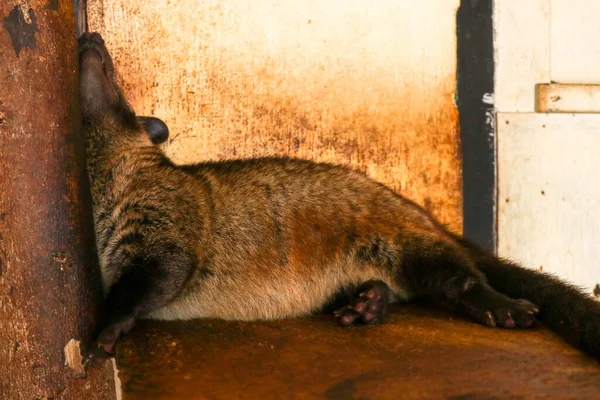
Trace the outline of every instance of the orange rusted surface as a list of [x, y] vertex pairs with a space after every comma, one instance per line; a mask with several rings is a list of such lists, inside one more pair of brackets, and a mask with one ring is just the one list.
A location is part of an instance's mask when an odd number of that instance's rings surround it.
[[[73, 369], [65, 366], [64, 348], [72, 340], [85, 343], [91, 339], [101, 298], [100, 277], [95, 250], [91, 202], [87, 181], [84, 140], [79, 131], [79, 96], [77, 72], [77, 50], [73, 0], [34, 1], [0, 1], [0, 200], [0, 399], [15, 400], [44, 398], [106, 400], [114, 398], [114, 392], [98, 392], [102, 388], [111, 386], [112, 376], [93, 373], [85, 380], [79, 377], [82, 373], [81, 364], [73, 364]], [[71, 353], [78, 355], [76, 344]]]
[[288, 155], [353, 165], [422, 204], [453, 229], [461, 230], [461, 170], [457, 113], [454, 103], [456, 59], [455, 12], [459, 2], [455, 0], [357, 2], [312, 0], [276, 2], [238, 0], [198, 2], [194, 0], [138, 2], [122, 0], [94, 0], [88, 6], [89, 28], [100, 32], [106, 40], [117, 65], [125, 91], [138, 113], [155, 115], [164, 119], [170, 127], [172, 137], [165, 149], [177, 162], [272, 155]]
[[308, 398], [341, 399], [587, 399], [600, 398], [600, 365], [594, 360], [569, 346], [548, 330], [507, 330], [482, 327], [446, 311], [404, 305], [392, 307], [392, 314], [383, 325], [352, 328], [339, 328], [330, 316], [271, 322], [249, 323], [208, 320], [169, 323], [149, 321], [141, 323], [117, 348], [117, 360], [124, 400], [185, 399], [285, 399]]

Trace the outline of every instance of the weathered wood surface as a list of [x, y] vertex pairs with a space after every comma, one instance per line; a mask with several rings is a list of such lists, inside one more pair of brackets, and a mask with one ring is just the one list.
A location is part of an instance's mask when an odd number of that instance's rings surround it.
[[536, 104], [535, 111], [539, 113], [596, 113], [600, 112], [600, 85], [596, 84], [538, 84], [536, 87]]
[[[86, 343], [95, 324], [97, 306], [100, 299], [99, 273], [95, 251], [91, 205], [85, 167], [84, 145], [79, 130], [77, 59], [73, 0], [48, 1], [5, 1], [0, 3], [1, 32], [0, 37], [0, 364], [0, 398], [9, 400], [53, 398], [68, 399], [114, 399], [114, 384], [107, 368], [92, 371], [87, 380], [77, 378], [81, 365], [65, 366], [65, 347], [71, 338]], [[77, 345], [70, 349], [77, 362]]]
[[273, 155], [289, 155], [353, 165], [425, 206], [457, 232], [461, 229], [461, 172], [459, 136], [454, 98], [456, 87], [456, 43], [455, 20], [459, 0], [431, 0], [423, 3], [410, 0], [380, 2], [303, 0], [279, 2], [240, 0], [198, 2], [194, 0], [138, 2], [122, 0], [93, 0], [88, 3], [88, 29], [102, 33], [113, 55], [127, 95], [138, 112], [162, 117], [170, 127], [171, 139], [165, 149], [176, 162], [192, 162], [211, 159]]
[[171, 323], [144, 322], [116, 348], [123, 400], [200, 399], [436, 399], [600, 399], [600, 365], [594, 360], [572, 348], [546, 329], [528, 330], [489, 329], [445, 311], [404, 305], [392, 307], [392, 313], [384, 325], [345, 329], [336, 325], [330, 316], [260, 323], [242, 323], [207, 320]]

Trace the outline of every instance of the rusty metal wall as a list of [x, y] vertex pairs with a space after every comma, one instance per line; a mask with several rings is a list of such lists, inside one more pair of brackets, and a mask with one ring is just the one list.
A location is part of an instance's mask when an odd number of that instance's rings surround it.
[[353, 165], [422, 204], [457, 232], [462, 228], [461, 166], [457, 111], [454, 102], [456, 86], [456, 41], [455, 20], [459, 0], [390, 0], [374, 2], [365, 0], [289, 0], [281, 2], [264, 2], [257, 0], [195, 0], [136, 2], [121, 0], [89, 0], [88, 5], [88, 28], [101, 32], [113, 54], [127, 95], [138, 112], [162, 117], [171, 128], [171, 139], [165, 149], [176, 162], [269, 155], [290, 155]]
[[84, 143], [79, 130], [77, 59], [73, 0], [27, 1], [8, 0], [0, 3], [0, 155], [0, 398], [13, 400], [40, 398], [105, 399], [114, 398], [114, 385], [109, 367], [91, 373], [87, 380], [76, 379], [82, 373], [76, 345], [70, 349], [74, 368], [65, 367], [65, 346], [73, 339], [84, 342], [89, 339], [96, 320], [97, 305], [101, 298], [99, 274], [95, 250], [90, 196], [85, 169]]

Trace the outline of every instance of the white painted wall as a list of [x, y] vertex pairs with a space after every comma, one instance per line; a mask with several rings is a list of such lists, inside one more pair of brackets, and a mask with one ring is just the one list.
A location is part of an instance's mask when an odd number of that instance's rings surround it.
[[[495, 50], [495, 107], [497, 112], [498, 168], [498, 251], [500, 255], [517, 260], [530, 267], [552, 272], [592, 292], [593, 287], [600, 282], [600, 269], [597, 264], [600, 256], [600, 187], [596, 184], [600, 166], [600, 102], [593, 100], [600, 97], [599, 87], [554, 85], [539, 91], [541, 97], [536, 100], [536, 85], [552, 82], [586, 84], [600, 82], [600, 0], [496, 0], [494, 6]], [[536, 102], [539, 109], [553, 113], [536, 113]], [[569, 97], [561, 100], [561, 94]]]
[[600, 0], [550, 0], [550, 77], [552, 81], [562, 83], [600, 83]]
[[495, 106], [498, 111], [507, 112], [533, 112], [535, 103], [535, 83], [550, 82], [550, 71], [549, 67], [550, 53], [549, 43], [550, 17], [550, 0], [527, 0], [523, 1], [503, 0], [495, 0], [494, 5], [494, 13], [493, 17], [494, 27], [495, 77]]
[[600, 189], [593, 183], [600, 170], [598, 155], [600, 148], [600, 114], [586, 114], [498, 113], [498, 126], [502, 128], [498, 140], [498, 178], [499, 182], [498, 205], [499, 253], [516, 259], [531, 267], [555, 273], [591, 290], [600, 279], [600, 269], [597, 264], [600, 259]]

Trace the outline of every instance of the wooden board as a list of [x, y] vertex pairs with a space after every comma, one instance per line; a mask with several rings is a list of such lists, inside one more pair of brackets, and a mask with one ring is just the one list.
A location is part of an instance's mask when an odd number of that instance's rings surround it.
[[503, 112], [533, 112], [535, 104], [535, 84], [550, 82], [550, 0], [537, 0], [535, 1], [494, 1], [495, 57], [495, 102], [496, 110]]
[[588, 84], [538, 84], [536, 87], [536, 112], [569, 113], [589, 113], [600, 112], [600, 85]]
[[172, 136], [165, 149], [176, 162], [272, 155], [288, 155], [353, 165], [425, 206], [454, 230], [460, 231], [462, 211], [460, 147], [454, 98], [456, 87], [456, 43], [455, 20], [459, 0], [399, 1], [294, 0], [283, 2], [267, 2], [239, 0], [197, 2], [192, 0], [139, 2], [120, 0], [90, 0], [88, 6], [89, 29], [102, 32], [113, 54], [127, 95], [138, 112], [162, 117], [170, 127]]
[[498, 113], [498, 155], [499, 181], [498, 218], [499, 254], [521, 261], [530, 267], [552, 272], [585, 288], [591, 294], [594, 286], [600, 282], [600, 270], [597, 263], [600, 258], [600, 190], [596, 184], [600, 166], [600, 114], [552, 114]]
[[117, 347], [117, 359], [123, 400], [273, 399], [392, 400], [470, 399], [474, 400], [597, 399], [600, 388], [600, 367], [596, 361], [573, 348], [546, 329], [516, 330], [486, 328], [448, 312], [407, 305], [401, 306], [393, 305], [384, 324], [343, 329], [336, 325], [330, 316], [255, 323], [207, 320], [179, 322], [142, 321]]

